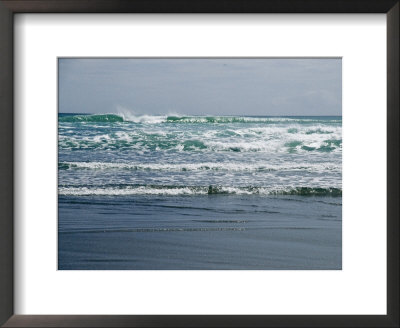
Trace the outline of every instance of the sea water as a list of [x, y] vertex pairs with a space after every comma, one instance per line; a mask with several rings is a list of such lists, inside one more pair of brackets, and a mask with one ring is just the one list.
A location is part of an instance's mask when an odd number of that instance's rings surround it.
[[208, 116], [128, 116], [113, 114], [59, 114], [58, 196], [59, 201], [58, 230], [58, 269], [246, 269], [341, 269], [342, 201], [342, 122], [341, 116], [279, 117]]

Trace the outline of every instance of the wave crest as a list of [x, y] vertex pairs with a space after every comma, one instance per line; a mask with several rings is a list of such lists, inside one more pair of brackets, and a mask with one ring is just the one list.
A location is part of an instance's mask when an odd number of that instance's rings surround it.
[[[327, 117], [323, 118], [301, 117], [257, 117], [235, 116], [177, 116], [155, 115], [134, 115], [127, 113], [121, 113], [115, 114], [112, 113], [108, 114], [83, 114], [71, 115], [59, 114], [59, 122], [129, 122], [147, 124], [174, 123], [181, 123], [195, 124], [206, 123], [211, 124], [246, 123], [259, 123], [268, 124], [291, 123], [305, 124], [314, 123], [341, 123], [342, 121], [340, 117]], [[320, 133], [318, 130], [316, 133]]]
[[168, 195], [172, 196], [189, 195], [253, 195], [272, 196], [276, 195], [313, 196], [326, 196], [337, 197], [342, 195], [342, 190], [338, 188], [298, 187], [263, 187], [251, 186], [243, 187], [211, 186], [177, 186], [155, 185], [111, 185], [107, 186], [59, 186], [59, 195], [74, 196], [88, 196], [92, 195], [103, 196], [116, 196], [139, 195]]
[[58, 166], [59, 170], [120, 170], [143, 171], [170, 171], [174, 172], [197, 171], [230, 171], [234, 172], [247, 171], [255, 172], [276, 171], [287, 171], [330, 172], [341, 172], [341, 167], [334, 163], [327, 162], [325, 163], [281, 163], [277, 164], [265, 163], [248, 163], [244, 162], [236, 163], [218, 163], [212, 162], [190, 163], [180, 163], [176, 164], [170, 163], [154, 163], [102, 162], [59, 162]]
[[75, 115], [59, 116], [58, 120], [60, 121], [58, 122], [123, 122], [124, 120], [125, 119], [121, 116], [116, 114], [99, 114], [89, 115], [84, 114], [80, 115]]

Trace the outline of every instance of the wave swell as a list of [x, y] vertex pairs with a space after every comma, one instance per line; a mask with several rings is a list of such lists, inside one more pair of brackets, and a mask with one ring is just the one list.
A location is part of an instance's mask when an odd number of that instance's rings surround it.
[[118, 185], [112, 186], [81, 186], [77, 187], [73, 186], [59, 186], [59, 195], [88, 196], [92, 195], [105, 196], [109, 196], [144, 195], [168, 195], [172, 196], [185, 195], [285, 195], [308, 196], [329, 196], [336, 197], [342, 195], [342, 190], [338, 188], [323, 188], [301, 187], [261, 187], [253, 186], [243, 187], [211, 186], [177, 186], [155, 185]]
[[77, 115], [59, 116], [58, 120], [60, 121], [58, 122], [123, 122], [124, 120], [125, 119], [121, 116], [116, 114], [102, 114], [88, 115], [82, 114], [84, 115]]
[[244, 171], [258, 172], [271, 171], [302, 171], [317, 172], [336, 171], [340, 172], [341, 168], [337, 164], [331, 163], [282, 163], [278, 164], [260, 163], [247, 163], [243, 162], [239, 163], [217, 163], [213, 162], [195, 163], [168, 164], [154, 163], [122, 163], [100, 162], [59, 162], [58, 167], [61, 170], [121, 170], [144, 171], [169, 171], [173, 172], [200, 171], [233, 171], [237, 172]]
[[340, 117], [323, 117], [319, 118], [305, 117], [256, 117], [234, 116], [179, 116], [147, 115], [138, 115], [140, 116], [117, 114], [91, 114], [65, 115], [61, 114], [59, 117], [59, 122], [107, 122], [111, 123], [116, 122], [128, 122], [148, 124], [171, 123], [187, 123], [196, 124], [203, 123], [216, 124], [239, 123], [262, 123], [266, 124], [289, 123], [309, 124], [310, 123], [341, 123], [342, 121]]

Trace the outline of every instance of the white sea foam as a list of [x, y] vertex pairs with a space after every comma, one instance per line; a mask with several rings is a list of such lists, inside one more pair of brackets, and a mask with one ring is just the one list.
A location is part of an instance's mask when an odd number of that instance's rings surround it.
[[166, 116], [159, 116], [145, 115], [141, 115], [137, 116], [129, 114], [120, 114], [124, 119], [124, 121], [128, 121], [136, 123], [137, 123], [158, 124], [166, 121]]
[[[182, 122], [173, 123], [175, 118], [168, 117], [125, 114], [124, 120], [112, 116], [99, 118], [98, 122], [89, 120], [83, 124], [82, 120], [72, 123], [66, 121], [59, 123], [67, 129], [60, 129], [59, 142], [59, 178], [61, 195], [209, 195], [208, 185], [228, 185], [212, 189], [212, 194], [258, 194], [258, 195], [290, 192], [289, 185], [295, 184], [312, 188], [341, 188], [341, 175], [342, 129], [340, 125], [322, 121], [301, 124], [299, 120], [288, 118], [264, 118], [269, 123], [242, 124], [224, 119], [212, 124], [214, 118], [202, 118], [207, 124], [190, 124], [184, 117]], [[76, 132], [67, 128], [72, 124], [77, 127]], [[159, 185], [181, 186], [179, 187], [164, 187]], [[257, 188], [245, 187], [251, 185], [259, 186]], [[189, 121], [199, 118], [189, 117]], [[127, 119], [136, 123], [126, 123]], [[256, 121], [260, 118], [249, 118]], [[229, 122], [222, 125], [223, 120]], [[167, 119], [171, 120], [164, 124]]]
[[90, 195], [105, 196], [112, 196], [143, 195], [167, 195], [171, 196], [186, 195], [210, 195], [217, 194], [240, 195], [298, 195], [341, 196], [341, 190], [337, 188], [313, 188], [272, 186], [270, 187], [243, 187], [213, 186], [196, 187], [174, 186], [130, 186], [122, 188], [114, 187], [103, 188], [101, 187], [59, 187], [59, 195], [90, 196]]
[[[101, 128], [97, 131], [91, 127], [89, 135], [82, 131], [73, 135], [59, 135], [59, 146], [63, 149], [121, 149], [173, 151], [199, 151], [206, 152], [210, 151], [217, 152], [225, 151], [242, 152], [265, 152], [270, 153], [318, 151], [329, 152], [341, 152], [341, 126], [335, 126], [316, 124], [311, 126], [296, 124], [257, 126], [246, 127], [240, 124], [235, 128], [228, 128], [186, 129], [167, 124], [163, 129], [156, 125], [144, 127], [136, 127], [123, 125], [119, 126], [120, 131], [112, 131], [105, 133]], [[157, 121], [162, 120], [162, 116], [144, 116], [133, 116], [132, 120], [140, 121], [153, 120]]]
[[76, 187], [68, 187], [70, 188], [60, 187], [59, 190], [59, 195], [73, 195], [80, 196], [97, 195], [101, 196], [114, 195], [196, 195], [207, 194], [207, 189], [201, 190], [194, 190], [187, 187], [170, 189], [151, 188], [142, 186], [138, 187], [132, 188], [98, 188]]
[[329, 162], [317, 163], [301, 162], [293, 163], [287, 162], [276, 164], [258, 162], [256, 163], [248, 163], [244, 162], [236, 163], [232, 162], [222, 163], [209, 162], [199, 163], [181, 163], [177, 164], [167, 163], [124, 163], [102, 162], [60, 162], [60, 166], [70, 169], [83, 169], [106, 170], [110, 169], [127, 170], [144, 170], [167, 171], [205, 171], [209, 170], [222, 171], [292, 171], [324, 172], [328, 171], [332, 173], [336, 172], [341, 173], [341, 166], [337, 163]]

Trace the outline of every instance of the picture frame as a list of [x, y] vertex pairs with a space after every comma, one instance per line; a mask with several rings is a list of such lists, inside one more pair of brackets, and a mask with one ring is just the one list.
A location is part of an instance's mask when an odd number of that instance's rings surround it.
[[[399, 327], [399, 287], [398, 283], [399, 265], [399, 140], [399, 19], [400, 3], [395, 0], [352, 0], [348, 1], [328, 0], [313, 0], [305, 2], [301, 0], [267, 1], [255, 0], [246, 1], [234, 0], [228, 2], [175, 0], [166, 2], [162, 0], [134, 1], [97, 0], [87, 1], [54, 1], [50, 0], [36, 1], [2, 0], [0, 4], [0, 65], [1, 69], [0, 96], [1, 119], [0, 128], [0, 145], [2, 152], [0, 159], [0, 204], [2, 212], [0, 222], [0, 323], [6, 327], [52, 327], [57, 326], [80, 327], [111, 327], [172, 326], [183, 327], [206, 326], [233, 326], [298, 327], [302, 326], [317, 327], [339, 326], [360, 327]], [[146, 316], [142, 315], [96, 315], [92, 316], [80, 315], [14, 315], [14, 265], [13, 258], [14, 240], [13, 235], [14, 169], [13, 70], [13, 15], [19, 13], [386, 13], [387, 17], [387, 315], [370, 315], [366, 316], [350, 315], [294, 315], [290, 316], [274, 315], [237, 316], [173, 315]]]

